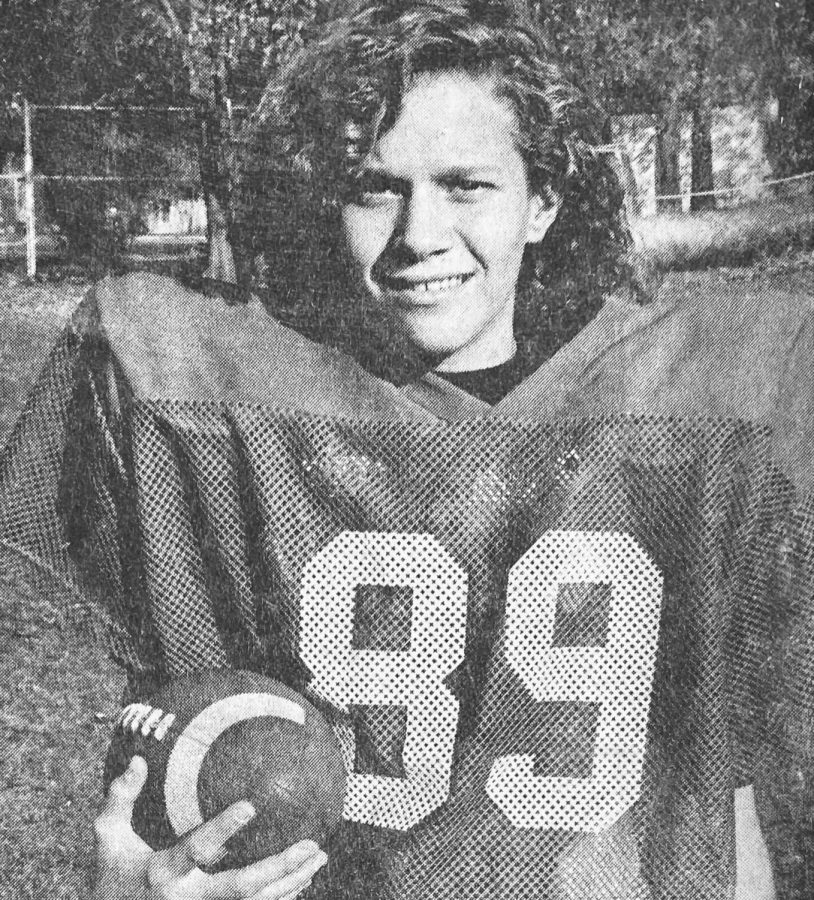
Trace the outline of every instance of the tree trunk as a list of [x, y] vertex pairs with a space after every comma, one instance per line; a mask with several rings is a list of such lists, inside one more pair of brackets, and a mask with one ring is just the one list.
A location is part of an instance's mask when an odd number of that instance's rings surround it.
[[205, 279], [235, 284], [236, 278], [234, 259], [229, 240], [229, 197], [228, 174], [223, 173], [222, 156], [222, 136], [218, 114], [210, 109], [204, 109], [201, 114], [200, 174], [207, 214], [208, 264], [204, 274]]
[[692, 113], [691, 160], [691, 196], [690, 210], [695, 211], [715, 208], [715, 196], [707, 192], [714, 190], [712, 134], [711, 127], [711, 115], [703, 101], [695, 102]]
[[680, 192], [680, 167], [681, 109], [677, 102], [672, 101], [660, 113], [656, 131], [656, 194], [660, 197], [667, 196], [671, 199], [657, 200], [657, 212], [681, 212], [681, 199], [677, 196]]
[[233, 284], [237, 283], [236, 267], [230, 242], [226, 215], [216, 195], [212, 191], [204, 193], [207, 210], [208, 263], [203, 276], [209, 280]]
[[695, 67], [695, 84], [690, 96], [692, 118], [691, 139], [691, 192], [690, 211], [699, 211], [716, 208], [715, 195], [711, 193], [714, 189], [711, 100], [707, 72], [708, 62], [707, 57], [708, 53], [703, 45], [699, 45], [696, 51]]

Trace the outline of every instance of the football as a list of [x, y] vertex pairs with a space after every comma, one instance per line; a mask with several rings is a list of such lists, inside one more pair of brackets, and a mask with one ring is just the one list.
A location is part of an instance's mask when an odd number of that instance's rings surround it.
[[142, 755], [148, 763], [147, 781], [134, 807], [133, 830], [155, 850], [164, 849], [232, 803], [245, 799], [252, 803], [257, 815], [226, 844], [226, 855], [217, 863], [217, 870], [240, 867], [279, 852], [301, 839], [312, 839], [322, 846], [342, 813], [347, 776], [338, 739], [325, 717], [299, 693], [273, 680], [251, 672], [223, 669], [201, 671], [176, 679], [152, 697], [124, 708], [117, 719], [104, 770], [104, 788], [126, 769], [133, 755]]

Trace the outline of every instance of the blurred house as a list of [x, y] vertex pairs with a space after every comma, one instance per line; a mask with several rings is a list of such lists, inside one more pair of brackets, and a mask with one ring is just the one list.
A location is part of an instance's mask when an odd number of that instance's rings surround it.
[[[6, 242], [22, 240], [25, 234], [26, 221], [25, 198], [25, 185], [22, 154], [14, 153], [7, 153], [0, 157], [0, 227], [0, 236]], [[49, 230], [46, 199], [46, 184], [35, 177], [33, 188], [35, 216], [42, 230]]]
[[[764, 181], [773, 175], [766, 150], [767, 109], [736, 105], [714, 109], [712, 117], [713, 177], [717, 206], [723, 208], [739, 205], [762, 194]], [[635, 198], [628, 203], [635, 215], [650, 216], [657, 212], [656, 177], [656, 118], [649, 115], [626, 115], [612, 118], [613, 141], [629, 163], [632, 173], [632, 185], [626, 185], [627, 190], [635, 189]], [[691, 113], [686, 113], [682, 120], [679, 157], [681, 205], [684, 211], [689, 211], [691, 186]]]
[[152, 200], [142, 212], [147, 234], [188, 235], [206, 233], [207, 222], [205, 201], [202, 196], [182, 197], [167, 195]]
[[23, 201], [22, 160], [14, 154], [9, 153], [5, 155], [0, 173], [0, 235], [9, 236], [24, 228], [25, 219]]

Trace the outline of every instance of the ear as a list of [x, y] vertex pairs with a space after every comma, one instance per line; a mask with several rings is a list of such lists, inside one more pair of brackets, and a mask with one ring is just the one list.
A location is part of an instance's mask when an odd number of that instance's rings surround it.
[[526, 242], [530, 244], [540, 243], [558, 215], [562, 201], [559, 196], [550, 191], [546, 191], [544, 195], [534, 193], [531, 198]]

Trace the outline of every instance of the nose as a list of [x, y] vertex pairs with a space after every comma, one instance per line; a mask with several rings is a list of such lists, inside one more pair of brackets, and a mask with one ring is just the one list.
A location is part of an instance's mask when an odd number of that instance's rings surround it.
[[421, 185], [414, 188], [404, 200], [398, 229], [395, 235], [397, 248], [401, 252], [415, 259], [422, 259], [445, 252], [451, 248], [453, 231], [448, 209], [432, 186]]

